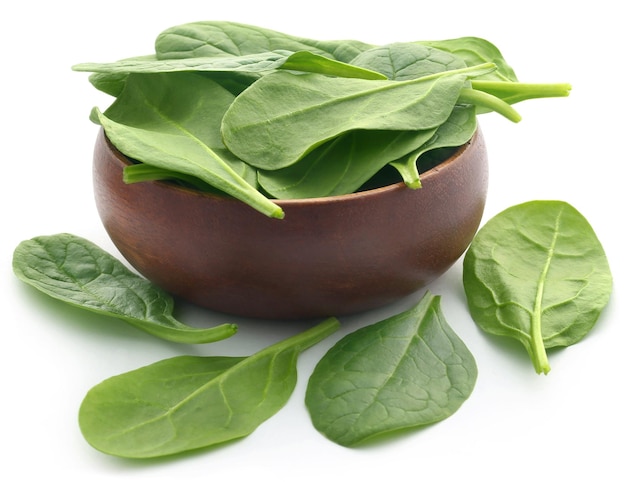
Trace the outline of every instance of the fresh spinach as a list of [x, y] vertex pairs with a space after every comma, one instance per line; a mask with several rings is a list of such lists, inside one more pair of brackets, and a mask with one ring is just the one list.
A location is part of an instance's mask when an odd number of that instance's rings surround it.
[[167, 59], [197, 57], [232, 56], [246, 55], [277, 50], [286, 50], [294, 52], [303, 51], [308, 51], [343, 62], [350, 63], [358, 54], [374, 46], [357, 40], [338, 40], [322, 41], [295, 36], [257, 26], [225, 21], [199, 21], [171, 27], [158, 34], [155, 44], [156, 56], [160, 59]]
[[[364, 187], [389, 165], [397, 170], [409, 188], [421, 188], [420, 173], [432, 165], [429, 160], [420, 159], [425, 153], [438, 152], [465, 144], [476, 129], [475, 115], [494, 111], [517, 123], [522, 118], [511, 104], [529, 99], [569, 95], [570, 84], [527, 84], [518, 82], [516, 74], [494, 45], [478, 36], [436, 41], [401, 42], [380, 46], [354, 40], [318, 41], [240, 23], [208, 21], [173, 26], [157, 36], [154, 53], [107, 64], [79, 64], [73, 69], [94, 72], [89, 81], [97, 88], [118, 98], [104, 114], [94, 108], [92, 118], [100, 123], [115, 146], [127, 156], [153, 166], [145, 169], [132, 167], [127, 174], [127, 180], [186, 178], [187, 184], [233, 196], [268, 216], [282, 218], [285, 213], [270, 198], [287, 199], [348, 194]], [[154, 95], [160, 89], [153, 82], [137, 80], [145, 75], [161, 81], [174, 102]], [[218, 90], [219, 107], [207, 100]], [[192, 84], [186, 79], [193, 73], [197, 78]], [[201, 130], [204, 137], [197, 137], [193, 131]], [[199, 182], [190, 181], [189, 176], [198, 176]], [[442, 159], [436, 154], [429, 159]]]
[[283, 168], [295, 163], [316, 147], [350, 130], [407, 130], [411, 131], [433, 129], [444, 123], [452, 111], [468, 77], [481, 74], [492, 69], [492, 64], [483, 66], [444, 72], [430, 76], [404, 81], [351, 79], [329, 77], [316, 74], [294, 74], [287, 72], [277, 72], [264, 76], [236, 98], [223, 116], [221, 131], [226, 147], [242, 160], [260, 169], [271, 170]]
[[129, 458], [152, 458], [210, 446], [249, 435], [262, 423], [283, 407], [293, 392], [297, 377], [296, 362], [301, 352], [336, 331], [340, 325], [335, 318], [329, 318], [310, 329], [268, 347], [248, 357], [206, 357], [184, 356], [172, 358], [105, 380], [91, 389], [82, 402], [79, 413], [79, 424], [85, 438], [95, 448], [106, 453]]
[[384, 75], [374, 71], [324, 57], [308, 51], [291, 52], [287, 51], [271, 51], [246, 55], [210, 57], [195, 57], [165, 60], [149, 58], [132, 58], [110, 63], [86, 63], [74, 65], [73, 70], [114, 75], [119, 74], [142, 73], [146, 74], [180, 72], [232, 72], [261, 73], [279, 69], [318, 73], [328, 75], [369, 79], [385, 79]]
[[358, 330], [344, 337], [324, 355], [315, 368], [309, 380], [305, 401], [314, 426], [329, 439], [343, 446], [353, 446], [381, 435], [441, 421], [457, 411], [473, 390], [477, 376], [475, 360], [465, 345], [447, 323], [440, 308], [440, 297], [427, 292], [419, 303], [409, 310]]
[[415, 150], [403, 158], [391, 161], [390, 165], [397, 169], [407, 186], [414, 189], [422, 187], [419, 172], [424, 172], [433, 167], [423, 156], [427, 152], [452, 146], [460, 146], [468, 142], [476, 131], [477, 125], [475, 110], [475, 106], [469, 105], [460, 106], [456, 105], [452, 111], [448, 119], [438, 127], [432, 136]]
[[236, 333], [237, 325], [225, 324], [206, 329], [194, 328], [180, 322], [173, 317], [174, 302], [171, 296], [148, 281], [132, 272], [114, 257], [89, 241], [74, 235], [63, 233], [49, 236], [41, 236], [21, 242], [16, 248], [13, 255], [13, 271], [18, 278], [51, 297], [77, 307], [123, 320], [140, 329], [160, 338], [181, 343], [208, 343], [228, 338]]
[[110, 140], [125, 154], [138, 161], [160, 168], [179, 171], [184, 174], [194, 176], [225, 193], [242, 200], [268, 216], [279, 218], [283, 217], [283, 210], [263, 195], [243, 177], [249, 168], [224, 147], [219, 131], [220, 120], [235, 96], [209, 78], [188, 71], [165, 74], [131, 74], [118, 98], [103, 114], [95, 109], [93, 119], [103, 126]]
[[532, 201], [508, 208], [488, 221], [477, 234], [466, 253], [463, 263], [463, 283], [471, 314], [478, 325], [488, 333], [515, 338], [525, 347], [537, 372], [547, 374], [550, 368], [546, 350], [553, 347], [572, 345], [581, 340], [595, 324], [609, 299], [612, 288], [612, 277], [604, 250], [594, 231], [582, 214], [570, 205], [561, 201]]
[[259, 185], [272, 196], [279, 199], [314, 198], [353, 193], [387, 164], [414, 151], [424, 144], [433, 136], [435, 129], [417, 131], [371, 130], [351, 130], [315, 149], [298, 162], [285, 168], [267, 171], [259, 170], [258, 175]]

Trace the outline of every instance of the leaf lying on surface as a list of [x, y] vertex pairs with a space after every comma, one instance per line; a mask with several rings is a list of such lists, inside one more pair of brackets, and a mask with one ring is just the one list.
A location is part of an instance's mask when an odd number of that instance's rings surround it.
[[148, 281], [132, 272], [118, 260], [91, 242], [77, 236], [65, 233], [49, 236], [41, 236], [21, 242], [15, 250], [13, 257], [13, 271], [19, 279], [54, 298], [80, 308], [121, 319], [138, 328], [160, 338], [181, 343], [207, 343], [217, 341], [234, 335], [237, 330], [236, 325], [226, 324], [204, 329], [194, 328], [179, 322], [172, 315], [174, 304], [171, 296]]
[[98, 450], [113, 455], [130, 458], [147, 458], [158, 457], [210, 446], [249, 435], [261, 424], [282, 408], [293, 392], [297, 377], [297, 359], [301, 352], [336, 331], [340, 325], [336, 319], [329, 318], [310, 329], [268, 347], [248, 357], [205, 357], [183, 356], [167, 359], [133, 371], [107, 379], [90, 390], [81, 404], [79, 415], [80, 428], [87, 441]]
[[531, 201], [506, 209], [487, 222], [476, 235], [465, 256], [463, 264], [463, 281], [471, 314], [478, 325], [487, 332], [519, 340], [527, 350], [537, 372], [547, 374], [550, 369], [546, 349], [575, 344], [591, 330], [608, 301], [612, 288], [612, 277], [605, 253], [592, 228], [584, 217], [570, 205], [561, 201]]
[[440, 297], [426, 293], [420, 302], [411, 309], [387, 319], [360, 329], [346, 336], [328, 351], [315, 368], [308, 384], [305, 401], [315, 428], [329, 439], [341, 445], [353, 446], [380, 435], [440, 421], [454, 413], [471, 394], [477, 377], [475, 360], [464, 344], [446, 322], [440, 308]]

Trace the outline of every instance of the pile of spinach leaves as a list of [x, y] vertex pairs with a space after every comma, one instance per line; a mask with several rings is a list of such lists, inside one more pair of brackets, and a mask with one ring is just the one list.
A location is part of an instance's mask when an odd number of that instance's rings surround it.
[[84, 63], [73, 66], [76, 71], [91, 72], [90, 81], [98, 89], [114, 96], [116, 100], [103, 112], [94, 107], [90, 118], [102, 126], [110, 140], [121, 152], [138, 162], [125, 169], [125, 181], [130, 183], [158, 179], [174, 179], [200, 189], [215, 190], [241, 200], [270, 217], [283, 218], [284, 212], [273, 200], [330, 196], [355, 192], [387, 165], [393, 166], [409, 188], [420, 188], [420, 165], [429, 166], [433, 163], [422, 159], [435, 150], [464, 145], [476, 131], [476, 114], [495, 111], [516, 123], [521, 118], [511, 104], [533, 98], [569, 95], [569, 84], [522, 84], [496, 47], [486, 40], [474, 37], [435, 41], [403, 42], [380, 46], [354, 40], [325, 41], [302, 38], [250, 25], [219, 21], [206, 21], [174, 26], [157, 35], [154, 54], [107, 63]]

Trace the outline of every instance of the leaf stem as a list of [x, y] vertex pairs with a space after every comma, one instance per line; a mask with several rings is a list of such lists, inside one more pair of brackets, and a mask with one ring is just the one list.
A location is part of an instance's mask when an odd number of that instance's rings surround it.
[[525, 100], [541, 98], [564, 97], [568, 97], [572, 86], [567, 83], [526, 83], [476, 80], [471, 80], [472, 88], [481, 91], [491, 94], [504, 100], [509, 104], [520, 102]]
[[265, 349], [272, 350], [284, 348], [280, 345], [293, 346], [297, 346], [299, 351], [303, 351], [314, 345], [339, 329], [340, 325], [338, 320], [334, 317], [330, 317], [321, 322], [309, 329], [279, 342]]
[[521, 118], [520, 114], [512, 107], [508, 103], [496, 96], [483, 91], [467, 88], [463, 88], [460, 93], [458, 103], [465, 104], [471, 104], [489, 109], [502, 115], [513, 122], [519, 122]]

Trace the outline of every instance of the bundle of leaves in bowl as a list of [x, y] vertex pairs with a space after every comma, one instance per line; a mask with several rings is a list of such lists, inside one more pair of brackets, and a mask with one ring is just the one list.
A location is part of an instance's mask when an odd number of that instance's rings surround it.
[[116, 100], [103, 112], [94, 107], [91, 118], [102, 126], [108, 138], [123, 153], [137, 163], [124, 169], [125, 182], [166, 179], [235, 197], [270, 217], [282, 218], [285, 212], [273, 200], [315, 198], [351, 193], [360, 189], [385, 168], [395, 170], [410, 188], [420, 188], [420, 173], [436, 164], [442, 150], [464, 145], [477, 130], [476, 114], [496, 112], [517, 123], [521, 118], [511, 104], [532, 98], [568, 96], [569, 84], [522, 84], [495, 45], [481, 38], [469, 37], [449, 40], [404, 42], [380, 46], [354, 40], [326, 41], [307, 39], [239, 23], [208, 21], [175, 26], [157, 36], [154, 54], [107, 63], [85, 63], [74, 66], [74, 70], [91, 72], [90, 81], [98, 89], [114, 96]]

